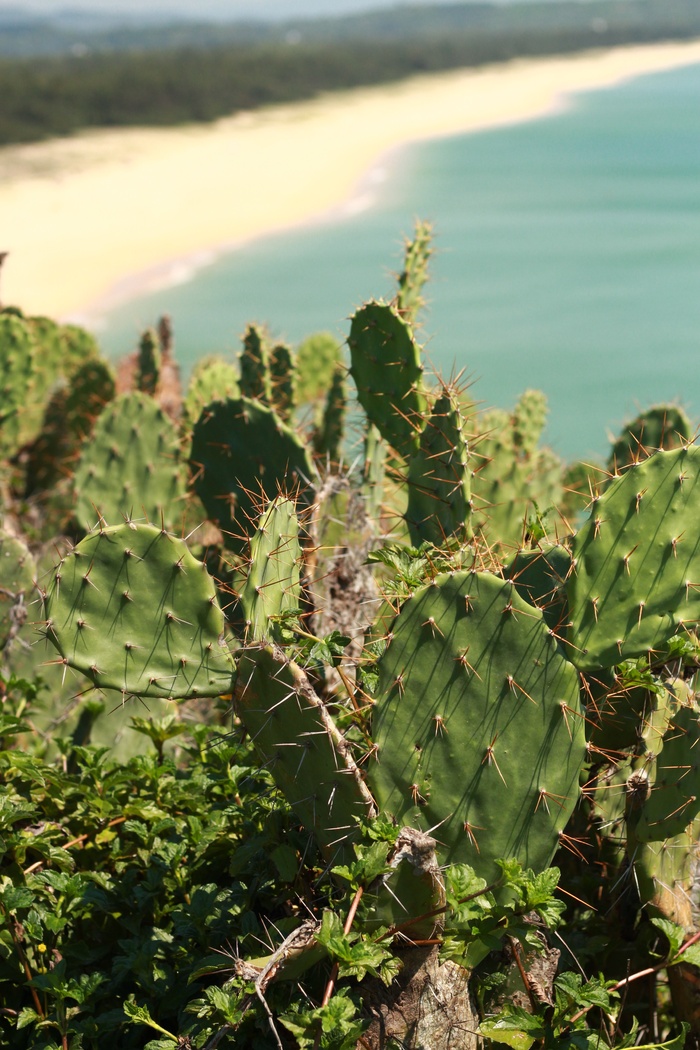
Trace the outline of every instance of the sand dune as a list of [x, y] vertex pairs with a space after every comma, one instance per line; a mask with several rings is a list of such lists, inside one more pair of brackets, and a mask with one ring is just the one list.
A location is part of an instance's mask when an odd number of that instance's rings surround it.
[[70, 139], [0, 149], [0, 249], [11, 252], [2, 272], [1, 298], [34, 313], [74, 316], [129, 294], [150, 281], [183, 278], [197, 260], [270, 231], [297, 225], [338, 206], [353, 197], [362, 178], [384, 153], [404, 143], [531, 119], [563, 105], [570, 93], [611, 86], [633, 76], [700, 62], [700, 41], [613, 49], [559, 58], [524, 60], [485, 68], [412, 78], [398, 84], [325, 96], [316, 100], [239, 115], [205, 126], [89, 132]]

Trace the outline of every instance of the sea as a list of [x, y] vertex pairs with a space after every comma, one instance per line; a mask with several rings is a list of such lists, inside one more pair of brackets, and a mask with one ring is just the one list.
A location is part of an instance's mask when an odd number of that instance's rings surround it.
[[381, 159], [343, 206], [302, 226], [261, 238], [221, 256], [173, 271], [167, 284], [119, 304], [98, 319], [100, 344], [114, 358], [134, 348], [140, 331], [166, 312], [173, 318], [178, 358], [185, 374], [203, 354], [237, 355], [244, 326], [253, 321], [267, 324], [274, 337], [296, 344], [313, 331], [328, 330], [345, 340], [352, 311], [370, 297], [392, 297], [404, 240], [419, 217], [435, 224], [435, 251], [419, 335], [430, 368], [471, 386], [471, 396], [485, 406], [512, 407], [523, 389], [536, 388], [547, 393], [550, 410], [545, 440], [566, 460], [604, 458], [611, 437], [643, 408], [665, 401], [681, 404], [694, 420], [700, 420], [700, 69], [699, 65], [638, 77], [617, 87], [578, 94], [551, 115], [511, 126], [405, 146]]

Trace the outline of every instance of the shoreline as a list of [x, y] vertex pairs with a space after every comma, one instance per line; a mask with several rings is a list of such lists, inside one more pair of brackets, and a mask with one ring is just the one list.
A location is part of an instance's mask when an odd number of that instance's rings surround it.
[[87, 132], [73, 138], [0, 148], [0, 249], [11, 252], [2, 272], [2, 299], [27, 311], [92, 323], [112, 306], [156, 287], [183, 282], [219, 256], [265, 235], [331, 220], [336, 215], [371, 206], [372, 182], [404, 145], [538, 119], [559, 112], [576, 94], [608, 88], [639, 76], [700, 63], [700, 40], [690, 42], [621, 47], [413, 77], [393, 84], [324, 95], [315, 100], [240, 114], [211, 124], [162, 129], [125, 129]]

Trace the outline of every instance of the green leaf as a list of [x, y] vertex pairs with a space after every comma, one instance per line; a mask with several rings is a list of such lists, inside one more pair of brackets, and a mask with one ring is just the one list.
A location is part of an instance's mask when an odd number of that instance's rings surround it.
[[685, 951], [678, 955], [672, 960], [672, 964], [681, 963], [686, 963], [700, 967], [700, 943], [696, 943], [689, 946]]
[[665, 919], [657, 917], [651, 917], [652, 924], [662, 932], [666, 938], [669, 944], [669, 950], [666, 954], [666, 958], [673, 959], [676, 955], [683, 942], [685, 934], [683, 928], [679, 925]]

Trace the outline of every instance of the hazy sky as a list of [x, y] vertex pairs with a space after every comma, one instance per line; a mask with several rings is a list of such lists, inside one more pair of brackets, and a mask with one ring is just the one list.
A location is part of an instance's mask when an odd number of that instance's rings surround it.
[[[16, 10], [30, 12], [45, 12], [56, 13], [66, 9], [127, 14], [144, 13], [175, 13], [196, 19], [205, 16], [218, 16], [222, 18], [291, 18], [302, 16], [324, 15], [328, 16], [377, 8], [399, 6], [401, 0], [0, 0], [0, 11]], [[460, 2], [460, 0], [419, 0], [424, 3]]]

